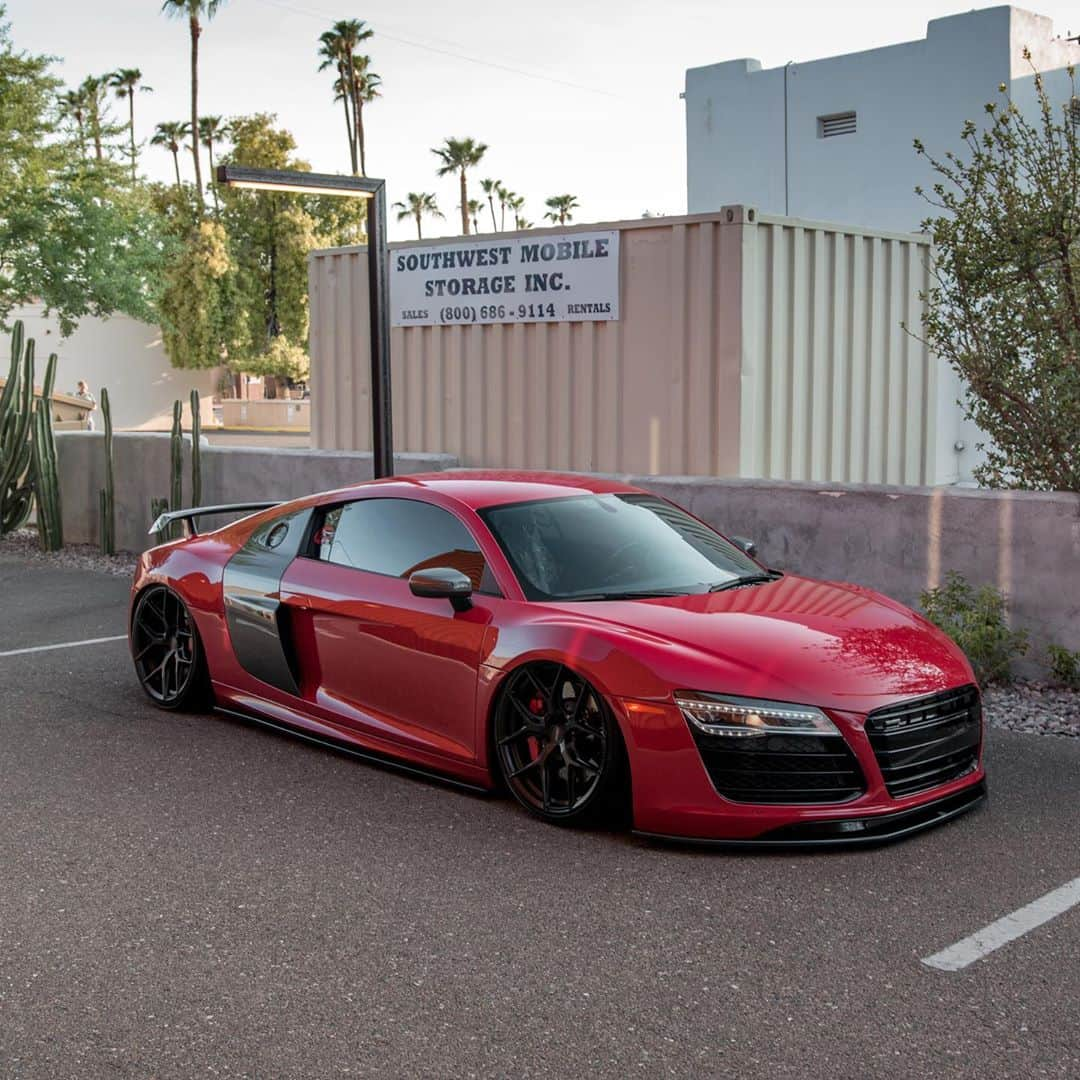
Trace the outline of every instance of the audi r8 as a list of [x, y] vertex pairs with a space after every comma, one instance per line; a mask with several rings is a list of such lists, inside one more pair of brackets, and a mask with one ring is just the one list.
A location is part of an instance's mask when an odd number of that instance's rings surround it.
[[[970, 810], [985, 794], [981, 700], [969, 663], [955, 644], [918, 614], [865, 587], [807, 579], [762, 565], [749, 542], [730, 539], [662, 497], [614, 481], [573, 475], [460, 471], [379, 480], [282, 503], [193, 508], [162, 515], [154, 530], [183, 528], [185, 535], [147, 550], [139, 562], [131, 594], [130, 641], [137, 677], [152, 702], [165, 709], [217, 708], [360, 754], [485, 791], [504, 786], [528, 811], [551, 823], [581, 823], [625, 809], [639, 833], [691, 841], [774, 844], [891, 840]], [[198, 533], [197, 522], [211, 514], [256, 511], [213, 531]]]

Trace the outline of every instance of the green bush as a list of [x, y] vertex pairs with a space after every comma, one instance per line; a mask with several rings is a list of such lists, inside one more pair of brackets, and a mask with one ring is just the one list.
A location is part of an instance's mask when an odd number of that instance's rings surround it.
[[1066, 648], [1052, 643], [1047, 649], [1050, 660], [1050, 666], [1051, 674], [1055, 680], [1073, 689], [1080, 689], [1080, 651], [1072, 651]]
[[980, 685], [1010, 681], [1012, 660], [1028, 652], [1028, 636], [1026, 631], [1010, 629], [1006, 621], [1006, 602], [1003, 593], [991, 585], [985, 585], [976, 590], [958, 572], [948, 572], [944, 585], [922, 592], [920, 601], [927, 618], [952, 638], [968, 657]]

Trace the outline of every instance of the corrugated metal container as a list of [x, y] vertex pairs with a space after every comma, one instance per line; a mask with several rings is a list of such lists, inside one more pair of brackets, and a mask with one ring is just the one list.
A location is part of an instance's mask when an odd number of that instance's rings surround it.
[[910, 484], [935, 483], [936, 373], [939, 362], [904, 326], [919, 330], [923, 305], [919, 293], [928, 290], [928, 241], [913, 235], [877, 234], [762, 214], [746, 226], [742, 280], [744, 288], [740, 474], [747, 477]]
[[[392, 328], [394, 447], [400, 451], [452, 453], [470, 465], [599, 471], [913, 483], [933, 483], [934, 383], [931, 357], [899, 324], [918, 325], [927, 247], [919, 237], [877, 235], [756, 214], [745, 207], [729, 207], [715, 214], [530, 231], [529, 236], [563, 235], [603, 228], [620, 230], [620, 321]], [[317, 448], [364, 449], [370, 446], [369, 358], [365, 248], [348, 248], [312, 253], [311, 264], [312, 440]]]

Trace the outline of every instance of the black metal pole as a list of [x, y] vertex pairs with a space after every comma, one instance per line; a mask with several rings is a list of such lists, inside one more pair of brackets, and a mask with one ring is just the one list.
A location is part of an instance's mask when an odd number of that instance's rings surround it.
[[363, 192], [368, 198], [367, 228], [368, 238], [369, 304], [371, 356], [370, 388], [372, 424], [373, 476], [379, 478], [393, 476], [393, 460], [389, 306], [386, 190], [384, 181], [373, 178], [219, 165], [217, 169], [217, 183], [264, 190], [346, 196]]
[[380, 183], [368, 203], [367, 227], [368, 237], [369, 310], [371, 327], [371, 366], [370, 385], [372, 426], [373, 474], [376, 479], [393, 475], [393, 456], [388, 277], [388, 261], [385, 183]]

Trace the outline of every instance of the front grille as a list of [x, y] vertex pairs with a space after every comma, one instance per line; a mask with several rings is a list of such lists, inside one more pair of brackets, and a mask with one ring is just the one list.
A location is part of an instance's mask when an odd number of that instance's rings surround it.
[[872, 712], [867, 718], [866, 730], [890, 796], [898, 798], [936, 787], [972, 771], [977, 764], [981, 741], [981, 700], [976, 686], [966, 687], [902, 703]]
[[826, 803], [847, 801], [864, 791], [862, 774], [854, 757], [841, 736], [794, 735], [778, 734], [749, 737], [711, 735], [689, 726], [708, 775], [719, 794], [735, 802], [766, 804]]

